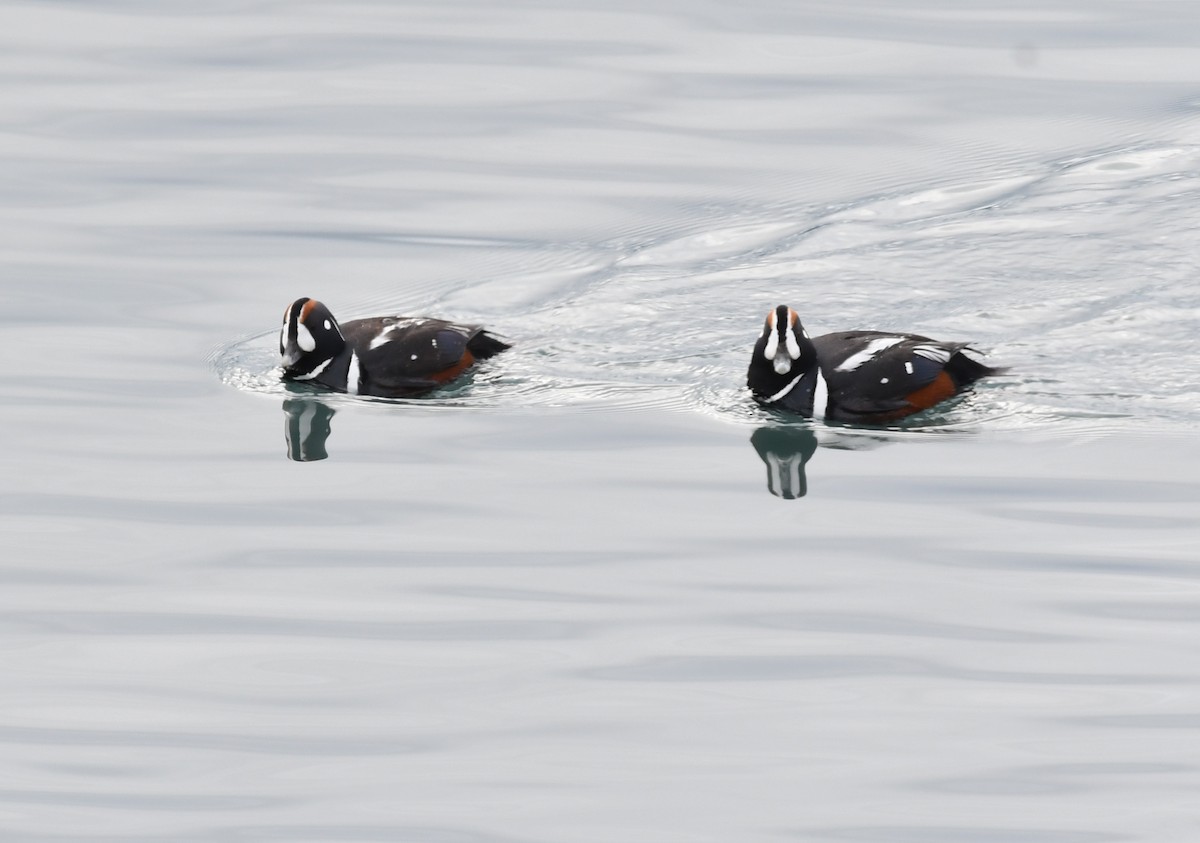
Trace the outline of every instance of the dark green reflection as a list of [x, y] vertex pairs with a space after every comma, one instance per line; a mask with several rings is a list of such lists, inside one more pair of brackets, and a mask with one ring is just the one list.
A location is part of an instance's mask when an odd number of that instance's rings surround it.
[[331, 421], [336, 411], [322, 402], [311, 398], [288, 398], [283, 401], [283, 408], [286, 418], [287, 457], [295, 461], [316, 461], [328, 458], [326, 443], [331, 431]]
[[803, 497], [807, 491], [805, 465], [815, 452], [818, 446], [817, 436], [810, 428], [798, 426], [764, 426], [755, 430], [750, 439], [751, 443], [767, 467], [767, 489], [775, 496], [790, 500]]

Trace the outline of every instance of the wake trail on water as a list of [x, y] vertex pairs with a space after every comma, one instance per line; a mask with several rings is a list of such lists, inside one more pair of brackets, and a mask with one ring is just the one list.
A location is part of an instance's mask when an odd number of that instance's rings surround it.
[[[768, 419], [743, 388], [747, 360], [765, 313], [780, 302], [798, 309], [810, 334], [856, 329], [909, 331], [947, 340], [968, 340], [1009, 372], [982, 382], [968, 395], [906, 421], [896, 433], [987, 429], [1069, 435], [1200, 425], [1200, 286], [1195, 281], [1200, 235], [1191, 221], [1200, 200], [1200, 145], [1148, 145], [1080, 154], [1027, 172], [1004, 172], [956, 183], [918, 186], [827, 206], [749, 206], [743, 201], [724, 212], [706, 204], [703, 222], [664, 223], [606, 241], [559, 244], [511, 243], [474, 238], [463, 247], [507, 252], [504, 274], [426, 290], [399, 309], [396, 300], [358, 301], [345, 317], [396, 312], [480, 321], [516, 345], [452, 388], [416, 402], [424, 406], [496, 409], [662, 410], [696, 412], [734, 424], [760, 424]], [[254, 393], [286, 395], [278, 377], [274, 325], [268, 332], [229, 343], [213, 352], [211, 362], [222, 382]]]

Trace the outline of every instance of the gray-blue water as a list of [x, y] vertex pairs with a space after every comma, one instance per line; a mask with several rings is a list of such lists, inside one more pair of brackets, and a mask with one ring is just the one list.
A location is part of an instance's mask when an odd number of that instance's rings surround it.
[[[8, 351], [0, 425], [5, 441], [0, 487], [0, 839], [19, 841], [419, 841], [423, 843], [609, 843], [617, 841], [854, 841], [858, 843], [1157, 843], [1200, 840], [1200, 324], [1200, 6], [1174, 2], [817, 2], [245, 3], [96, 2], [0, 2], [0, 334]], [[895, 430], [862, 430], [793, 424], [755, 408], [742, 389], [747, 356], [769, 307], [793, 305], [813, 332], [877, 327], [972, 341], [1011, 372]], [[320, 297], [342, 318], [403, 312], [482, 321], [516, 346], [435, 399], [385, 402], [283, 389], [273, 344], [283, 308], [300, 294]]]

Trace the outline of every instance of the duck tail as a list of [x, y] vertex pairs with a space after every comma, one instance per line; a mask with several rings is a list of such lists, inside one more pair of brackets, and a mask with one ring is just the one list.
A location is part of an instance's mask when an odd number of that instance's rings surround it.
[[503, 341], [494, 335], [486, 331], [480, 331], [468, 340], [468, 348], [476, 359], [486, 359], [511, 348], [511, 344]]
[[986, 365], [965, 352], [976, 352], [972, 347], [964, 346], [955, 352], [946, 365], [946, 370], [959, 385], [964, 386], [986, 377], [1000, 375], [1008, 372], [1010, 367], [995, 367]]

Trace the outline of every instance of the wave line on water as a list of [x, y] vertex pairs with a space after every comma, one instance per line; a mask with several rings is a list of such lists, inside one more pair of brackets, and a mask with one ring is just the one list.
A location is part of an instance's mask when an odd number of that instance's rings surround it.
[[[715, 221], [710, 207], [703, 227], [662, 223], [606, 241], [536, 246], [528, 267], [433, 292], [431, 303], [462, 300], [467, 291], [486, 308], [489, 295], [509, 303], [490, 327], [514, 340], [514, 349], [445, 400], [461, 407], [511, 408], [577, 406], [683, 409], [741, 424], [763, 417], [744, 392], [745, 362], [766, 311], [783, 300], [799, 308], [809, 330], [888, 329], [971, 341], [1011, 371], [1003, 380], [977, 388], [971, 401], [950, 404], [949, 415], [918, 418], [912, 425], [980, 425], [1017, 432], [1062, 427], [1087, 434], [1100, 418], [1105, 429], [1152, 424], [1198, 426], [1197, 382], [1180, 381], [1175, 372], [1200, 370], [1200, 344], [1191, 338], [1200, 295], [1189, 282], [1192, 262], [1182, 258], [1200, 248], [1183, 210], [1200, 200], [1200, 147], [1148, 145], [1086, 152], [1027, 171], [980, 175], [979, 179], [865, 196], [834, 207], [737, 207], [730, 219]], [[284, 395], [269, 346], [275, 335], [266, 333], [230, 342], [210, 358], [222, 381], [241, 389]], [[483, 250], [514, 248], [510, 241], [450, 237]], [[354, 313], [389, 303], [378, 296], [345, 310]], [[1136, 231], [1127, 224], [1132, 213], [1141, 219]]]

